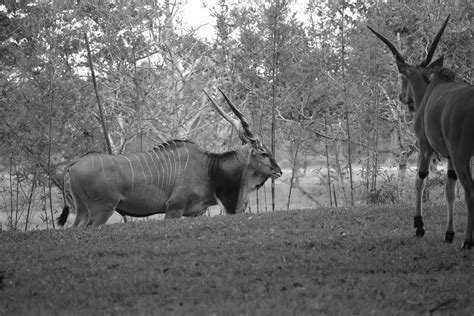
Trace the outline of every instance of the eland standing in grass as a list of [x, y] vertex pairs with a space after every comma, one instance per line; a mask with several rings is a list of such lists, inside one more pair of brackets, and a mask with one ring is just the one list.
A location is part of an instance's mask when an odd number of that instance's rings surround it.
[[416, 204], [414, 222], [417, 236], [423, 236], [425, 231], [422, 216], [422, 195], [424, 187], [424, 181], [428, 174], [430, 161], [435, 152], [448, 159], [447, 183], [445, 188], [447, 204], [447, 225], [445, 237], [445, 242], [451, 243], [454, 237], [453, 212], [453, 207], [455, 196], [455, 184], [458, 178], [464, 189], [467, 208], [467, 225], [465, 237], [462, 248], [469, 249], [473, 246], [474, 202], [473, 181], [470, 168], [470, 161], [474, 153], [474, 86], [461, 83], [454, 81], [454, 72], [443, 67], [443, 56], [431, 63], [430, 63], [440, 38], [449, 20], [449, 15], [429, 48], [427, 55], [424, 61], [417, 66], [407, 64], [402, 56], [390, 41], [369, 27], [372, 32], [387, 45], [395, 57], [399, 72], [402, 80], [400, 98], [401, 102], [407, 104], [410, 110], [415, 112], [414, 127], [419, 148], [418, 165], [418, 176], [416, 180]]
[[165, 212], [165, 218], [176, 218], [202, 215], [209, 206], [216, 205], [219, 200], [229, 214], [243, 213], [247, 207], [249, 192], [263, 185], [269, 177], [276, 179], [282, 175], [281, 170], [270, 152], [250, 130], [249, 125], [242, 114], [235, 107], [223, 91], [219, 90], [238, 119], [234, 119], [224, 112], [210, 96], [204, 91], [214, 107], [237, 130], [244, 145], [237, 150], [223, 153], [210, 153], [202, 150], [194, 142], [179, 140], [169, 141], [148, 152], [118, 155], [94, 153], [87, 154], [66, 167], [63, 174], [64, 184], [63, 194], [66, 206], [58, 219], [58, 224], [64, 226], [69, 213], [69, 204], [75, 208], [77, 214], [73, 225], [77, 226], [82, 223], [86, 225], [100, 225], [106, 223], [115, 210], [122, 215], [142, 217]]

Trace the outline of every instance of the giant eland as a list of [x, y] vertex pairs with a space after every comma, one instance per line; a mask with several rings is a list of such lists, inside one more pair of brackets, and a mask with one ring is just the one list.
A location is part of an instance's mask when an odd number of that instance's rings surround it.
[[452, 71], [443, 67], [443, 56], [432, 62], [431, 61], [440, 38], [449, 20], [448, 16], [429, 48], [425, 60], [417, 66], [406, 63], [403, 57], [391, 42], [371, 28], [367, 27], [386, 44], [395, 57], [399, 72], [401, 76], [401, 89], [400, 98], [401, 102], [407, 104], [410, 110], [415, 112], [414, 125], [419, 150], [418, 163], [418, 175], [416, 181], [416, 203], [414, 221], [416, 236], [423, 237], [425, 232], [423, 220], [422, 203], [422, 195], [424, 188], [424, 181], [428, 174], [430, 161], [435, 152], [448, 159], [447, 180], [445, 190], [447, 205], [447, 225], [445, 237], [445, 242], [451, 243], [455, 236], [453, 221], [453, 207], [455, 196], [455, 184], [458, 178], [464, 189], [467, 212], [467, 226], [462, 249], [469, 249], [473, 246], [474, 202], [473, 181], [470, 168], [470, 161], [474, 153], [474, 86], [456, 82]]
[[191, 141], [179, 140], [169, 141], [148, 152], [130, 154], [114, 155], [98, 153], [89, 153], [66, 167], [63, 173], [65, 206], [62, 213], [58, 218], [58, 224], [64, 226], [69, 213], [69, 205], [74, 207], [77, 213], [73, 226], [83, 225], [100, 225], [106, 223], [115, 210], [122, 215], [142, 217], [165, 212], [165, 218], [176, 218], [202, 215], [209, 206], [215, 205], [220, 201], [227, 213], [233, 214], [245, 212], [250, 191], [262, 186], [269, 177], [274, 179], [280, 177], [282, 173], [272, 154], [250, 130], [247, 122], [223, 91], [219, 89], [231, 109], [238, 119], [233, 118], [224, 112], [210, 96], [204, 91], [214, 107], [237, 131], [244, 145], [239, 149], [222, 153], [210, 153], [203, 150]]

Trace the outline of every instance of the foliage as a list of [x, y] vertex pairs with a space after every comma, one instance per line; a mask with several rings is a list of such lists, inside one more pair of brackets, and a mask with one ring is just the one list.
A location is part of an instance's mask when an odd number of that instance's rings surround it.
[[383, 183], [377, 188], [367, 193], [367, 199], [366, 197], [367, 204], [390, 204], [399, 203], [400, 201], [399, 191], [398, 184], [397, 180], [393, 174], [389, 174], [385, 172], [386, 173], [382, 173], [382, 178]]
[[[209, 8], [216, 22], [214, 39], [202, 39], [192, 30], [185, 30], [177, 15], [181, 5], [177, 2], [150, 2], [145, 5], [124, 2], [48, 3], [37, 1], [7, 2], [0, 12], [0, 116], [5, 123], [0, 128], [0, 164], [8, 165], [7, 158], [19, 151], [29, 174], [39, 165], [40, 178], [48, 178], [60, 187], [59, 174], [65, 163], [88, 152], [105, 150], [84, 45], [84, 33], [88, 34], [91, 44], [93, 65], [97, 73], [100, 97], [104, 105], [106, 121], [114, 152], [147, 150], [158, 143], [173, 138], [190, 138], [209, 150], [222, 151], [239, 145], [227, 123], [211, 110], [202, 92], [222, 87], [251, 120], [251, 124], [265, 142], [270, 144], [272, 104], [277, 105], [276, 154], [278, 160], [297, 160], [294, 165], [300, 164], [296, 150], [305, 158], [327, 156], [328, 166], [338, 172], [338, 194], [347, 195], [343, 172], [353, 164], [362, 165], [365, 171], [367, 192], [380, 190], [377, 181], [381, 164], [390, 159], [413, 163], [416, 146], [411, 126], [411, 115], [398, 101], [397, 71], [392, 57], [385, 48], [366, 28], [368, 24], [395, 42], [410, 62], [419, 63], [442, 20], [450, 13], [451, 20], [438, 48], [438, 55], [445, 54], [445, 63], [455, 71], [459, 80], [472, 82], [472, 34], [470, 24], [473, 8], [468, 1], [414, 2], [346, 1], [308, 1], [299, 15], [293, 10], [300, 2], [286, 0], [258, 1], [235, 4], [220, 0], [217, 6]], [[349, 135], [351, 148], [348, 153]]]

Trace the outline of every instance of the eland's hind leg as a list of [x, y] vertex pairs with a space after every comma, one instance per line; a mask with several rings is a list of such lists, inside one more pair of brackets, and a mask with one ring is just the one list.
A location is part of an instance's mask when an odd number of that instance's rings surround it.
[[184, 204], [187, 202], [182, 199], [172, 196], [171, 196], [167, 202], [166, 201], [165, 206], [166, 210], [165, 219], [176, 218], [180, 218], [182, 217], [185, 210]]
[[455, 187], [457, 180], [457, 176], [455, 171], [450, 160], [448, 160], [448, 164], [447, 179], [445, 188], [445, 192], [447, 203], [447, 225], [444, 242], [451, 243], [453, 242], [454, 236], [455, 234], [453, 220], [454, 203], [455, 197]]
[[75, 221], [74, 219], [73, 227], [75, 227], [79, 226], [82, 222], [85, 224], [87, 223], [89, 216], [89, 212], [86, 206], [80, 198], [79, 196], [73, 193], [72, 196], [73, 197], [76, 214]]
[[459, 159], [453, 162], [458, 178], [464, 189], [465, 195], [465, 199], [467, 207], [467, 225], [464, 243], [462, 245], [462, 249], [470, 249], [473, 245], [473, 239], [472, 232], [473, 228], [474, 212], [474, 195], [472, 191], [473, 186], [470, 168], [470, 157], [467, 159]]
[[462, 246], [463, 249], [471, 249], [472, 246], [474, 246], [473, 238], [474, 216], [474, 195], [471, 194], [471, 195], [467, 201], [468, 208], [467, 213], [467, 220], [466, 237], [464, 242]]
[[465, 188], [465, 192], [467, 208], [467, 224], [464, 243], [462, 244], [462, 248], [465, 249], [470, 249], [474, 245], [473, 240], [473, 228], [474, 222], [473, 224], [474, 218], [474, 196], [472, 190], [472, 184], [471, 187], [468, 189]]
[[418, 159], [418, 176], [415, 183], [416, 191], [416, 201], [414, 221], [414, 227], [416, 230], [416, 236], [423, 237], [425, 232], [424, 228], [423, 217], [422, 203], [422, 199], [425, 183], [424, 184], [425, 179], [428, 175], [429, 171], [429, 167], [433, 151], [430, 149], [424, 149], [420, 147], [420, 151]]
[[87, 225], [97, 225], [95, 226], [101, 225], [106, 223], [108, 219], [112, 216], [118, 204], [118, 200], [116, 203], [90, 203], [88, 206], [90, 216]]

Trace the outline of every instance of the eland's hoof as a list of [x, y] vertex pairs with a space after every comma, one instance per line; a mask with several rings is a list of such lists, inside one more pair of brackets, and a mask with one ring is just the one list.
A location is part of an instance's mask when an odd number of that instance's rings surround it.
[[446, 232], [444, 242], [447, 243], [451, 243], [453, 242], [455, 233], [453, 232]]
[[461, 249], [466, 250], [471, 249], [471, 248], [473, 244], [473, 242], [464, 241], [464, 242], [461, 247]]
[[419, 237], [423, 237], [425, 233], [425, 232], [424, 228], [420, 227], [419, 226], [416, 230], [416, 236]]

